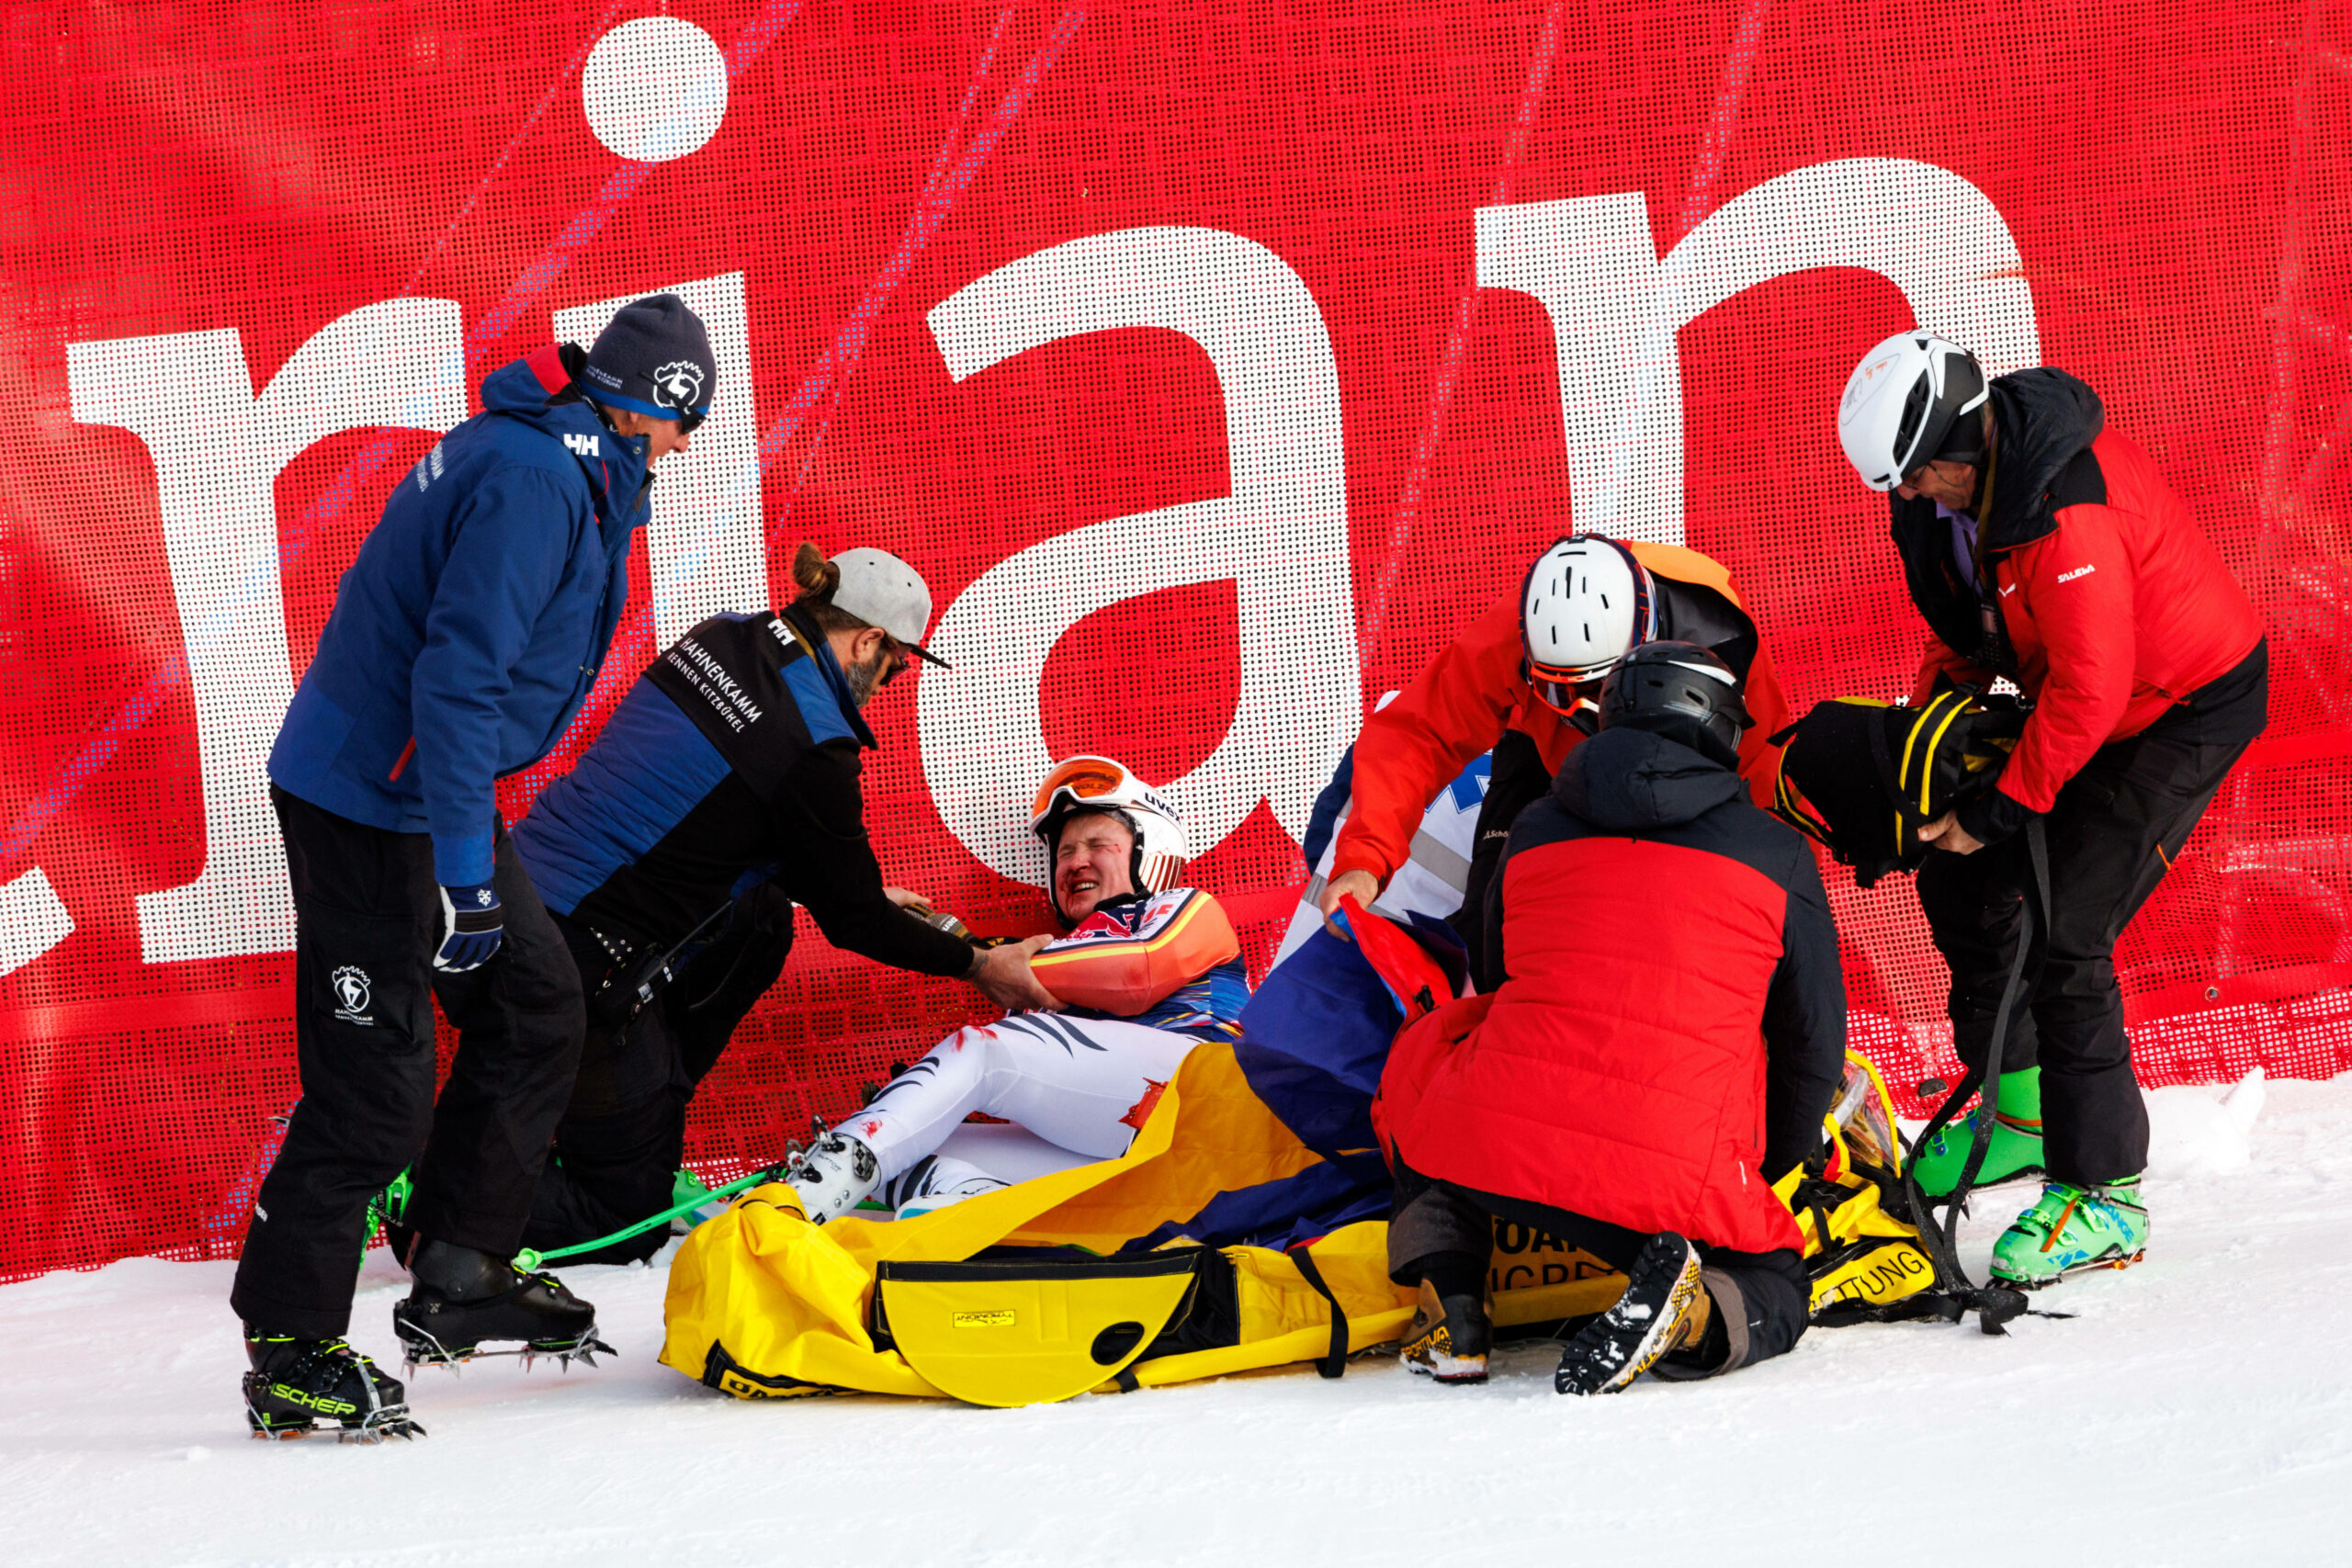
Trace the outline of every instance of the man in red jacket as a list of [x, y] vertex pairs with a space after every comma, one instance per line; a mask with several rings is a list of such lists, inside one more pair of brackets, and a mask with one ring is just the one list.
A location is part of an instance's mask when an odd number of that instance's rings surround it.
[[[2046, 1169], [2045, 1191], [1997, 1243], [1992, 1272], [2009, 1284], [2041, 1285], [2076, 1269], [2136, 1261], [2149, 1229], [2140, 1189], [2149, 1126], [2132, 1067], [2111, 955], [2124, 928], [2164, 875], [2232, 765], [2262, 729], [2267, 715], [2267, 649], [2262, 620], [2143, 450], [2104, 424], [2101, 401], [2086, 385], [2054, 367], [2030, 368], [1989, 381], [1967, 350], [1917, 330], [1877, 344], [1850, 377], [1838, 413], [1840, 442], [1866, 485], [1890, 494], [1892, 530], [1912, 598], [1931, 630], [1914, 702], [1942, 674], [1982, 686], [2006, 675], [2033, 705], [2022, 735], [1995, 788], [1921, 830], [1938, 849], [1917, 875], [1919, 902], [1953, 976], [1949, 1009], [1961, 1057], [1982, 1061], [2014, 955], [2031, 874], [2024, 826], [2041, 818], [2048, 847], [2051, 907], [2038, 922], [2021, 998], [2030, 1015], [2011, 1026], [2000, 1067], [1989, 1179]], [[1948, 1191], [1974, 1119], [1921, 1154], [1920, 1171]]]
[[1549, 794], [1520, 815], [1486, 911], [1489, 956], [1506, 972], [1498, 989], [1445, 1005], [1400, 1034], [1385, 1066], [1374, 1119], [1397, 1182], [1388, 1242], [1392, 1278], [1420, 1292], [1403, 1352], [1408, 1367], [1450, 1382], [1484, 1382], [1490, 1329], [1482, 1294], [1495, 1214], [1533, 1227], [1627, 1270], [1624, 1296], [1568, 1344], [1555, 1382], [1561, 1393], [1615, 1393], [1655, 1365], [1665, 1377], [1708, 1377], [1785, 1352], [1805, 1330], [1810, 1309], [1798, 1227], [1770, 1184], [1817, 1148], [1844, 1060], [1847, 1012], [1837, 935], [1810, 846], [1754, 805], [1734, 771], [1746, 715], [1729, 667], [1691, 644], [1656, 641], [1625, 656], [1600, 694], [1598, 734], [1570, 752]]
[[1354, 749], [1352, 809], [1339, 835], [1319, 907], [1328, 919], [1351, 893], [1367, 908], [1409, 858], [1425, 810], [1470, 762], [1490, 749], [1494, 753], [1458, 921], [1480, 988], [1488, 988], [1479, 912], [1513, 821], [1523, 807], [1544, 795], [1571, 749], [1594, 731], [1595, 700], [1606, 677], [1628, 649], [1657, 639], [1692, 642], [1722, 659], [1743, 683], [1755, 725], [1741, 750], [1739, 771], [1768, 807], [1777, 771], [1767, 738], [1788, 723], [1787, 706], [1756, 627], [1725, 569], [1702, 554], [1681, 547], [1580, 535], [1560, 539], [1534, 558], [1520, 588], [1482, 611], [1389, 705], [1366, 719]]

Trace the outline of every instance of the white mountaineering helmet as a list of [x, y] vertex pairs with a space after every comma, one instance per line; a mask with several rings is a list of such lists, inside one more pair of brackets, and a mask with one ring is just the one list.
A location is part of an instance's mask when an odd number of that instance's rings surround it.
[[1980, 421], [1974, 416], [1989, 397], [1989, 382], [1973, 354], [1955, 344], [1917, 329], [1884, 339], [1865, 355], [1849, 378], [1838, 408], [1838, 434], [1845, 454], [1869, 489], [1889, 491], [1927, 461], [1940, 459], [1981, 465], [1984, 457]]
[[1134, 839], [1130, 877], [1138, 892], [1163, 892], [1177, 886], [1190, 855], [1182, 817], [1177, 807], [1117, 761], [1099, 756], [1079, 755], [1052, 767], [1034, 796], [1029, 826], [1045, 845], [1048, 860], [1046, 890], [1057, 918], [1064, 918], [1054, 891], [1051, 864], [1062, 822], [1080, 811], [1104, 811], [1125, 823]]
[[1533, 561], [1523, 583], [1521, 602], [1522, 639], [1530, 682], [1540, 700], [1566, 716], [1592, 716], [1599, 685], [1629, 649], [1653, 639], [1657, 632], [1657, 602], [1652, 576], [1625, 546], [1601, 535], [1577, 535], [1559, 540]]

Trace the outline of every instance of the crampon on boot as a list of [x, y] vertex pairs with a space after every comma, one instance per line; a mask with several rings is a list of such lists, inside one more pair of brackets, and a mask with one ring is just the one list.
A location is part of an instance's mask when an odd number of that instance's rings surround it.
[[951, 1156], [934, 1155], [926, 1157], [885, 1185], [881, 1192], [885, 1205], [896, 1211], [897, 1219], [910, 1219], [983, 1193], [1006, 1189], [1010, 1184], [967, 1162]]
[[1666, 1355], [1680, 1348], [1695, 1348], [1702, 1342], [1712, 1314], [1712, 1301], [1702, 1283], [1700, 1260], [1694, 1244], [1676, 1233], [1661, 1232], [1647, 1241], [1628, 1272], [1628, 1283], [1616, 1303], [1580, 1330], [1566, 1346], [1554, 1381], [1557, 1393], [1584, 1395], [1621, 1392]]
[[[2024, 1176], [2041, 1174], [2045, 1168], [2039, 1067], [2000, 1074], [1996, 1098], [1996, 1122], [1974, 1186], [1986, 1187]], [[1952, 1122], [1914, 1151], [1910, 1168], [1924, 1196], [1942, 1199], [1953, 1190], [1973, 1145], [1979, 1118], [1985, 1113], [1981, 1102], [1965, 1117]]]
[[[393, 1327], [406, 1352], [406, 1366], [455, 1365], [487, 1354], [521, 1356], [526, 1369], [538, 1355], [555, 1356], [567, 1371], [571, 1359], [594, 1367], [595, 1353], [617, 1354], [596, 1337], [594, 1307], [572, 1294], [550, 1272], [525, 1273], [496, 1255], [431, 1240], [419, 1240], [409, 1264], [414, 1283], [411, 1295], [393, 1308]], [[489, 1341], [520, 1341], [516, 1348], [485, 1351], [479, 1348]]]
[[1419, 1283], [1415, 1314], [1404, 1336], [1398, 1355], [1408, 1371], [1444, 1384], [1475, 1384], [1487, 1382], [1493, 1335], [1491, 1320], [1482, 1293], [1475, 1292], [1441, 1296], [1437, 1286], [1425, 1277]]
[[392, 1435], [410, 1439], [426, 1430], [410, 1417], [402, 1383], [378, 1371], [371, 1359], [340, 1339], [305, 1339], [247, 1327], [245, 1338], [251, 1370], [242, 1379], [248, 1423], [256, 1438], [283, 1439], [303, 1437], [323, 1422], [338, 1427], [341, 1440], [374, 1443]]
[[2138, 1177], [2104, 1185], [2086, 1187], [2054, 1181], [2046, 1183], [2039, 1201], [2020, 1214], [1996, 1244], [1990, 1272], [1994, 1282], [2022, 1289], [2038, 1289], [2071, 1273], [2099, 1268], [2123, 1269], [2143, 1259], [2150, 1221], [2141, 1193]]
[[871, 1148], [854, 1136], [835, 1129], [819, 1135], [809, 1148], [796, 1156], [785, 1178], [800, 1199], [807, 1219], [821, 1225], [850, 1212], [880, 1186], [878, 1160]]

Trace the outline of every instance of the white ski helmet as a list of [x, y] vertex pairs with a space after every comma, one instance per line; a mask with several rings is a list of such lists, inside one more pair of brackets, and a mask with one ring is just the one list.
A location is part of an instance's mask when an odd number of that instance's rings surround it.
[[1063, 821], [1085, 811], [1105, 812], [1126, 824], [1134, 839], [1130, 872], [1136, 892], [1163, 892], [1177, 886], [1189, 858], [1188, 840], [1180, 810], [1116, 760], [1080, 754], [1052, 767], [1034, 796], [1029, 826], [1045, 845], [1048, 859], [1046, 891], [1057, 917], [1069, 924], [1055, 892], [1051, 863]]
[[1657, 599], [1652, 576], [1625, 545], [1601, 535], [1579, 535], [1560, 539], [1533, 561], [1523, 582], [1521, 599], [1522, 641], [1530, 682], [1542, 701], [1565, 716], [1591, 715], [1600, 683], [1631, 649], [1654, 639], [1657, 632]]
[[1925, 462], [1939, 458], [1981, 465], [1984, 456], [1978, 421], [1969, 418], [1987, 400], [1990, 384], [1972, 353], [1955, 344], [1917, 329], [1884, 339], [1865, 355], [1849, 378], [1838, 408], [1838, 433], [1845, 454], [1869, 489], [1888, 491]]

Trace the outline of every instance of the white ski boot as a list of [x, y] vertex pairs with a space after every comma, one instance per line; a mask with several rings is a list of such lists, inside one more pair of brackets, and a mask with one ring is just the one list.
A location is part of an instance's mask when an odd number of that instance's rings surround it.
[[808, 1221], [821, 1225], [852, 1211], [879, 1187], [878, 1160], [870, 1146], [850, 1134], [835, 1129], [820, 1135], [808, 1149], [795, 1157], [785, 1178], [799, 1197]]
[[922, 1159], [884, 1187], [884, 1201], [896, 1210], [897, 1219], [908, 1220], [986, 1192], [1002, 1190], [1011, 1185], [964, 1160], [935, 1155]]

